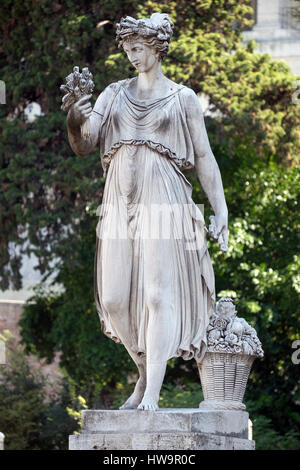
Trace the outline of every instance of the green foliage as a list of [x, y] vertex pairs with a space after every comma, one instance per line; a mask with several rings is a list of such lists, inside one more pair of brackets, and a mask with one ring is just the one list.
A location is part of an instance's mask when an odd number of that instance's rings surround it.
[[[124, 348], [103, 337], [93, 302], [92, 271], [95, 241], [95, 209], [101, 200], [104, 185], [97, 152], [83, 159], [74, 155], [68, 145], [64, 117], [61, 112], [59, 86], [74, 65], [88, 66], [94, 75], [97, 94], [109, 83], [135, 74], [123, 52], [117, 49], [112, 25], [126, 14], [142, 17], [156, 11], [168, 12], [175, 23], [174, 37], [163, 67], [167, 77], [210, 96], [211, 110], [219, 110], [219, 117], [206, 119], [210, 142], [221, 169], [229, 212], [230, 246], [225, 258], [212, 243], [210, 249], [214, 264], [217, 292], [221, 295], [229, 294], [236, 299], [239, 315], [245, 317], [257, 330], [265, 351], [265, 359], [256, 361], [250, 379], [246, 398], [254, 425], [254, 433], [258, 448], [299, 448], [299, 387], [296, 366], [291, 362], [292, 342], [299, 333], [299, 220], [296, 213], [299, 203], [299, 165], [300, 107], [291, 103], [293, 77], [285, 63], [272, 60], [268, 54], [255, 54], [255, 43], [241, 44], [241, 30], [249, 25], [249, 3], [235, 0], [150, 1], [118, 0], [53, 2], [49, 0], [17, 2], [2, 0], [0, 26], [0, 58], [1, 78], [7, 85], [7, 107], [0, 107], [0, 184], [3, 189], [0, 194], [0, 286], [3, 290], [10, 284], [17, 288], [21, 287], [20, 262], [22, 252], [34, 251], [38, 257], [40, 271], [48, 275], [54, 262], [58, 270], [57, 280], [64, 286], [64, 293], [36, 291], [34, 302], [26, 306], [21, 324], [26, 350], [51, 360], [55, 351], [61, 351], [61, 365], [73, 384], [73, 405], [67, 405], [77, 413], [81, 407], [75, 397], [81, 394], [89, 406], [110, 407], [119, 405], [130, 393], [127, 376], [135, 372]], [[162, 392], [162, 406], [198, 406], [198, 374], [194, 363], [171, 360], [167, 372], [167, 383]], [[25, 123], [23, 111], [27, 101], [38, 101], [44, 114], [32, 123]], [[194, 201], [203, 203], [204, 195], [193, 174], [189, 174], [194, 187]], [[29, 419], [37, 421], [44, 411], [36, 407], [37, 416]], [[11, 241], [17, 246], [15, 252], [9, 249]], [[178, 383], [178, 374], [189, 379]], [[95, 27], [105, 20], [110, 20], [104, 25]], [[176, 386], [175, 398], [171, 387]], [[36, 442], [29, 436], [31, 446]]]
[[64, 292], [59, 294], [37, 290], [36, 294], [25, 307], [21, 322], [23, 340], [26, 345], [26, 351], [45, 358], [50, 362], [53, 358], [54, 351], [61, 351], [60, 364], [76, 385], [76, 394], [82, 394], [89, 399], [89, 404], [101, 406], [101, 392], [104, 387], [114, 385], [117, 381], [126, 379], [129, 370], [134, 367], [123, 346], [116, 344], [102, 334], [98, 317], [93, 301], [93, 264], [95, 244], [96, 217], [87, 214], [82, 224], [78, 224], [78, 245], [71, 258], [65, 259], [57, 279], [64, 287]]
[[200, 381], [196, 382], [185, 381], [180, 385], [166, 384], [162, 389], [159, 404], [160, 408], [198, 408], [200, 403], [203, 399], [203, 395], [200, 384]]
[[251, 409], [251, 403], [247, 403], [247, 408], [251, 415], [249, 416], [254, 416], [253, 423], [253, 438], [256, 443], [256, 450], [299, 450], [300, 446], [300, 435], [295, 425], [294, 429], [281, 430], [282, 435], [275, 429], [271, 419], [264, 416], [259, 413], [255, 414], [255, 406]]
[[246, 134], [252, 146], [261, 158], [269, 160], [274, 159], [278, 162], [289, 164], [293, 161], [299, 163], [300, 110], [298, 106], [293, 106], [291, 101], [293, 92], [293, 83], [295, 79], [284, 62], [276, 62], [267, 54], [253, 53], [254, 44], [249, 43], [247, 47], [239, 45], [234, 54], [224, 54], [218, 60], [218, 72], [207, 76], [203, 85], [203, 91], [208, 94], [212, 103], [226, 117], [218, 120], [221, 128], [219, 135], [229, 139], [229, 146], [233, 147], [236, 139], [244, 141]]
[[[169, 13], [175, 24], [175, 29], [169, 53], [164, 63], [164, 71], [168, 77], [180, 83], [186, 84], [198, 92], [204, 93], [209, 97], [212, 108], [222, 113], [222, 117], [217, 120], [217, 139], [221, 142], [228, 138], [227, 154], [233, 148], [236, 139], [244, 141], [246, 136], [258, 155], [263, 159], [273, 158], [287, 164], [298, 159], [300, 148], [300, 107], [292, 106], [293, 83], [295, 79], [284, 62], [273, 60], [270, 55], [254, 53], [256, 45], [252, 39], [246, 46], [241, 43], [241, 30], [248, 27], [252, 20], [248, 19], [251, 9], [248, 2], [226, 1], [217, 1], [155, 2], [149, 1], [140, 4], [138, 10], [141, 17], [150, 15], [153, 10]], [[117, 57], [118, 71], [124, 65], [119, 53]], [[113, 66], [113, 56], [110, 56], [109, 61]]]
[[77, 429], [77, 422], [66, 412], [66, 407], [72, 405], [66, 383], [62, 384], [59, 392], [49, 397], [49, 392], [46, 388], [48, 384], [45, 378], [40, 371], [31, 367], [21, 347], [16, 347], [11, 335], [7, 331], [5, 336], [1, 335], [0, 339], [5, 341], [7, 353], [7, 364], [1, 367], [0, 384], [0, 414], [1, 430], [5, 435], [5, 450], [44, 450], [67, 449], [67, 436]]
[[[68, 407], [66, 409], [70, 417], [74, 419], [77, 423], [78, 424], [78, 428], [81, 429], [82, 423], [82, 410], [88, 409], [87, 408], [86, 400], [80, 394], [76, 399], [75, 406], [74, 408]], [[77, 434], [78, 432], [77, 431], [73, 434]]]
[[[282, 433], [286, 431], [299, 429], [295, 419], [299, 414], [299, 382], [296, 371], [296, 365], [292, 363], [292, 343], [299, 335], [300, 328], [299, 303], [299, 258], [296, 247], [299, 246], [299, 221], [295, 215], [299, 204], [300, 187], [299, 172], [293, 168], [289, 170], [274, 167], [260, 171], [249, 171], [242, 176], [239, 170], [235, 176], [239, 183], [230, 195], [232, 219], [230, 226], [231, 246], [226, 258], [226, 263], [218, 263], [219, 256], [215, 253], [216, 279], [218, 290], [229, 289], [234, 291], [237, 299], [239, 313], [251, 322], [256, 329], [262, 341], [265, 354], [264, 359], [256, 362], [248, 390], [248, 396], [257, 401], [257, 412], [271, 418], [274, 427]], [[262, 400], [266, 396], [270, 400]]]
[[44, 386], [42, 378], [39, 374], [36, 375], [32, 373], [27, 362], [21, 353], [12, 358], [9, 353], [9, 346], [7, 343], [8, 357], [8, 364], [5, 368], [0, 379], [0, 420], [3, 431], [6, 436], [6, 448], [18, 450], [23, 449], [38, 449], [39, 436], [42, 426], [42, 422], [47, 408], [43, 402], [43, 390]]
[[[164, 384], [161, 390], [159, 402], [159, 408], [198, 408], [199, 404], [203, 399], [203, 396], [199, 380], [198, 382], [187, 380], [184, 377], [184, 380], [177, 380], [177, 384], [171, 383], [171, 382]], [[134, 389], [134, 384], [118, 382], [114, 389], [110, 391], [113, 400], [111, 406], [112, 408], [116, 409], [120, 407], [132, 393]]]
[[[123, 52], [117, 49], [113, 26], [124, 14], [144, 16], [154, 11], [168, 12], [176, 24], [170, 52], [164, 63], [164, 70], [168, 77], [207, 94], [213, 106], [222, 112], [223, 117], [216, 120], [217, 132], [212, 133], [212, 143], [224, 149], [228, 158], [233, 158], [236, 141], [247, 142], [262, 159], [274, 159], [288, 163], [295, 160], [299, 152], [299, 106], [291, 106], [292, 83], [294, 79], [283, 63], [274, 61], [267, 55], [253, 53], [253, 43], [241, 46], [241, 29], [249, 26], [249, 2], [239, 2], [235, 0], [168, 2], [107, 0], [103, 2], [70, 0], [61, 3], [44, 0], [38, 2], [3, 0], [1, 5], [0, 34], [0, 62], [1, 78], [6, 84], [8, 105], [0, 108], [0, 183], [2, 190], [0, 196], [0, 228], [2, 235], [0, 247], [0, 288], [4, 290], [10, 285], [18, 289], [22, 284], [20, 273], [22, 252], [33, 252], [38, 256], [40, 272], [49, 273], [50, 266], [71, 255], [78, 242], [76, 222], [84, 216], [87, 205], [96, 204], [102, 199], [103, 182], [97, 152], [83, 159], [74, 155], [67, 143], [65, 121], [60, 108], [61, 97], [59, 87], [75, 65], [90, 67], [94, 75], [97, 94], [109, 83], [133, 75], [133, 71]], [[39, 103], [44, 114], [32, 123], [24, 122], [24, 108], [31, 100]], [[12, 241], [16, 247], [13, 253], [9, 246]]]
[[[293, 341], [299, 337], [300, 325], [299, 294], [300, 290], [299, 277], [299, 218], [296, 213], [300, 202], [300, 184], [299, 171], [293, 167], [288, 169], [272, 164], [268, 166], [262, 164], [257, 158], [248, 165], [252, 156], [250, 151], [249, 157], [244, 154], [239, 167], [230, 166], [224, 173], [225, 179], [230, 178], [231, 183], [224, 184], [230, 217], [229, 224], [229, 250], [224, 257], [213, 243], [209, 248], [213, 261], [216, 279], [216, 288], [219, 296], [231, 296], [237, 304], [238, 315], [247, 319], [257, 331], [262, 343], [265, 354], [264, 358], [255, 361], [246, 392], [246, 400], [256, 401], [252, 416], [258, 424], [257, 439], [263, 439], [259, 446], [269, 445], [278, 448], [285, 445], [292, 447], [299, 437], [299, 400], [300, 394], [297, 367], [291, 360]], [[266, 438], [276, 434], [278, 443]], [[288, 429], [291, 439], [283, 440]], [[200, 191], [196, 191], [195, 199], [200, 201]]]
[[[101, 92], [113, 79], [105, 64], [106, 56], [116, 49], [112, 25], [124, 14], [134, 12], [135, 2], [117, 0], [102, 2], [70, 0], [61, 3], [44, 0], [38, 2], [3, 0], [1, 4], [0, 29], [0, 60], [1, 80], [6, 81], [7, 105], [0, 108], [0, 188], [0, 229], [1, 233], [0, 254], [0, 288], [4, 290], [11, 286], [19, 290], [22, 284], [20, 273], [22, 252], [33, 252], [38, 256], [40, 272], [48, 272], [51, 262], [57, 263], [60, 258], [71, 254], [77, 242], [76, 221], [84, 214], [88, 203], [101, 200], [103, 185], [98, 151], [84, 159], [75, 156], [69, 146], [66, 137], [65, 117], [60, 109], [61, 97], [59, 87], [75, 65], [90, 67], [93, 73], [97, 92]], [[38, 102], [44, 114], [31, 124], [24, 121], [24, 109], [28, 102]], [[110, 22], [102, 27], [97, 25], [108, 18]], [[13, 253], [9, 245], [13, 241], [17, 248]]]

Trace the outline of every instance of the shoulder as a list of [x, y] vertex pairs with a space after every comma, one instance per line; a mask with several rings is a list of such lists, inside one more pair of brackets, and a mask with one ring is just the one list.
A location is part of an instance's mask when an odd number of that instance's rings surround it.
[[184, 86], [177, 83], [170, 79], [166, 77], [164, 77], [164, 86], [167, 90], [168, 91], [177, 91], [183, 88]]
[[119, 91], [120, 87], [127, 83], [129, 79], [124, 79], [126, 80], [119, 80], [121, 81], [114, 82], [106, 86], [100, 94], [99, 96], [100, 98], [103, 94], [104, 95], [110, 96], [115, 94]]
[[203, 113], [200, 101], [196, 93], [190, 88], [186, 86], [182, 86], [182, 88], [180, 91], [180, 97], [182, 104], [186, 110], [190, 113]]
[[100, 95], [103, 94], [107, 94], [109, 95], [117, 93], [120, 88], [125, 81], [126, 83], [126, 80], [119, 80], [121, 81], [114, 82], [105, 87], [104, 89]]
[[199, 101], [198, 97], [194, 91], [190, 88], [186, 86], [183, 85], [180, 92], [181, 97], [187, 101], [191, 101], [189, 102], [195, 101]]
[[114, 99], [119, 90], [122, 85], [127, 80], [120, 80], [122, 81], [114, 82], [105, 87], [103, 91], [98, 95], [95, 105], [94, 109], [95, 111], [103, 114], [103, 107], [105, 107], [114, 101]]

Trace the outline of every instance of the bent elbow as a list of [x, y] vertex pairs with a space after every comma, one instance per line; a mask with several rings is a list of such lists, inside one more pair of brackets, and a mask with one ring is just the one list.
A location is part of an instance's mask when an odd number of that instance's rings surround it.
[[83, 157], [89, 154], [92, 150], [88, 149], [87, 148], [83, 149], [76, 147], [71, 146], [72, 149], [77, 156]]
[[88, 141], [78, 138], [74, 139], [72, 135], [69, 134], [69, 143], [71, 147], [75, 154], [79, 156], [83, 156], [87, 155], [93, 151], [95, 147], [94, 142]]

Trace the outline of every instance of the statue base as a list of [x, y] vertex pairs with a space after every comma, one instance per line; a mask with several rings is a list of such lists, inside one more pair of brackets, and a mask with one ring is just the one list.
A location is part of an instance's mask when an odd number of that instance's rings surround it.
[[123, 410], [82, 410], [82, 430], [81, 434], [69, 436], [69, 450], [255, 450], [255, 442], [248, 439], [248, 415], [247, 411], [229, 410], [198, 409], [165, 409], [161, 408], [157, 411]]

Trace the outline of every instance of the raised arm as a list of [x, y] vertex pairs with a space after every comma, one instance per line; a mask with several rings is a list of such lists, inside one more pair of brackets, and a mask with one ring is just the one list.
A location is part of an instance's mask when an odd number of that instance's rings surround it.
[[215, 214], [216, 230], [218, 237], [221, 233], [226, 247], [228, 240], [228, 212], [224, 194], [223, 186], [221, 176], [218, 165], [211, 149], [205, 125], [202, 109], [198, 98], [192, 90], [188, 90], [185, 96], [186, 112], [188, 125], [193, 142], [195, 159], [195, 167], [199, 181], [210, 202]]
[[[71, 147], [76, 154], [82, 156], [86, 155], [92, 152], [99, 143], [101, 126], [106, 108], [109, 104], [112, 98], [112, 91], [108, 86], [99, 96], [93, 109], [90, 103], [91, 95], [86, 95], [73, 105], [69, 111], [67, 118], [67, 125], [69, 141]], [[90, 137], [84, 139], [81, 134], [81, 125], [87, 120], [89, 120], [90, 133]]]

